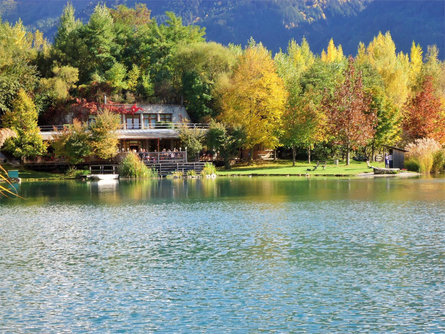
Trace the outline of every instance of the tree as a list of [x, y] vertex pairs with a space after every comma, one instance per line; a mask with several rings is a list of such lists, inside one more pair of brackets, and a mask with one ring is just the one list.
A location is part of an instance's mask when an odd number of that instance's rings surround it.
[[38, 79], [36, 69], [32, 63], [36, 56], [37, 51], [34, 47], [34, 35], [27, 31], [20, 20], [13, 27], [8, 23], [2, 23], [0, 20], [0, 115], [6, 111], [11, 110], [13, 101], [17, 98], [17, 93], [22, 89], [27, 92], [32, 92]]
[[417, 85], [419, 77], [421, 73], [423, 65], [422, 48], [413, 41], [412, 44], [410, 55], [410, 67], [409, 76], [410, 84], [411, 88], [413, 88]]
[[124, 89], [128, 88], [127, 82], [125, 80], [127, 75], [127, 71], [124, 65], [117, 62], [113, 64], [113, 65], [110, 69], [105, 72], [105, 77], [111, 87], [113, 87], [117, 92], [121, 92], [122, 89]]
[[331, 38], [328, 44], [327, 51], [326, 53], [323, 49], [321, 56], [321, 60], [328, 63], [339, 62], [343, 60], [344, 59], [343, 50], [341, 45], [338, 46], [338, 48], [336, 47], [332, 38]]
[[205, 133], [202, 129], [190, 128], [186, 125], [183, 125], [179, 130], [179, 136], [181, 141], [185, 147], [188, 155], [188, 160], [193, 159], [194, 161], [201, 150], [202, 150], [205, 137]]
[[83, 161], [85, 157], [89, 156], [92, 152], [90, 144], [91, 136], [88, 130], [88, 126], [86, 123], [82, 123], [76, 119], [73, 119], [73, 124], [65, 128], [55, 136], [53, 144], [52, 144], [55, 149], [55, 155], [59, 157], [63, 157], [66, 161], [72, 165], [75, 165]]
[[79, 69], [68, 66], [63, 66], [61, 67], [55, 66], [52, 71], [55, 77], [49, 78], [42, 78], [40, 81], [40, 85], [42, 89], [51, 99], [56, 100], [66, 100], [70, 95], [70, 90], [76, 86], [74, 85], [78, 80]]
[[284, 111], [288, 95], [285, 89], [283, 80], [277, 74], [275, 65], [268, 51], [261, 44], [253, 47], [249, 47], [240, 58], [232, 76], [228, 87], [222, 94], [222, 100], [221, 102], [223, 111], [221, 118], [225, 123], [232, 127], [241, 126], [246, 135], [245, 148], [251, 149], [250, 159], [253, 155], [253, 149], [255, 145], [262, 144], [270, 148], [275, 148], [279, 142], [279, 134], [281, 123], [281, 116]]
[[378, 87], [373, 87], [369, 92], [372, 98], [371, 105], [371, 109], [376, 113], [376, 119], [375, 132], [371, 144], [371, 158], [374, 158], [374, 154], [376, 149], [385, 145], [389, 145], [394, 144], [399, 141], [401, 133], [402, 116], [399, 109], [397, 108], [385, 94], [382, 88]]
[[385, 92], [395, 106], [401, 108], [406, 101], [409, 91], [409, 68], [410, 66], [408, 57], [402, 53], [396, 54], [396, 48], [389, 31], [384, 34], [379, 33], [369, 44], [366, 50], [366, 61], [374, 67], [378, 71], [382, 78], [385, 86]]
[[408, 103], [406, 107], [407, 115], [403, 126], [405, 134], [407, 140], [411, 141], [416, 139], [425, 138], [432, 138], [443, 144], [445, 143], [445, 109], [439, 98], [435, 93], [433, 85], [433, 77], [427, 77], [424, 81], [420, 90]]
[[90, 144], [92, 149], [93, 154], [102, 159], [108, 159], [116, 156], [118, 151], [117, 146], [119, 141], [116, 132], [120, 127], [120, 119], [119, 115], [111, 112], [107, 110], [101, 110], [103, 111], [98, 111], [94, 121], [90, 124], [91, 140]]
[[365, 94], [363, 87], [361, 74], [356, 72], [353, 58], [349, 57], [348, 66], [345, 72], [345, 80], [337, 86], [332, 98], [325, 97], [323, 103], [325, 111], [328, 117], [329, 130], [335, 143], [342, 145], [346, 153], [347, 166], [350, 164], [350, 150], [365, 145], [373, 136], [375, 132], [375, 114], [370, 108], [371, 100], [369, 95]]
[[65, 61], [69, 61], [71, 55], [74, 54], [75, 49], [73, 50], [76, 44], [76, 40], [75, 35], [78, 29], [82, 26], [82, 21], [75, 19], [75, 10], [71, 3], [68, 3], [65, 7], [61, 16], [59, 22], [58, 28], [54, 38], [54, 48], [60, 52]]
[[17, 137], [10, 138], [4, 143], [5, 150], [11, 152], [16, 158], [32, 158], [45, 153], [46, 151], [46, 145], [43, 143], [37, 123], [37, 119], [38, 115], [34, 104], [32, 100], [22, 88], [18, 93], [16, 99], [12, 102], [12, 106], [11, 110], [6, 112], [2, 117], [2, 122], [3, 126], [9, 128], [17, 133]]
[[283, 115], [283, 131], [281, 141], [284, 145], [292, 149], [293, 166], [295, 166], [296, 147], [302, 147], [306, 149], [308, 153], [308, 163], [311, 163], [311, 149], [313, 149], [315, 144], [325, 140], [326, 116], [316, 99], [317, 99], [316, 95], [313, 92], [309, 91], [298, 97], [294, 104], [290, 105]]
[[180, 88], [178, 88], [182, 93], [184, 100], [184, 104], [190, 116], [192, 121], [198, 122], [211, 116], [215, 116], [217, 109], [215, 105], [215, 97], [213, 93], [215, 85], [221, 76], [230, 72], [235, 62], [235, 57], [228, 49], [217, 43], [212, 42], [208, 43], [195, 43], [191, 45], [183, 45], [179, 47], [175, 57], [175, 72], [177, 77], [175, 80]]
[[230, 128], [226, 127], [223, 123], [216, 122], [212, 120], [209, 125], [209, 129], [206, 134], [206, 143], [208, 147], [212, 150], [216, 152], [223, 158], [225, 169], [230, 169], [230, 159], [237, 154], [242, 146], [245, 139], [245, 135], [240, 127], [234, 128]]
[[74, 50], [70, 50], [71, 53], [76, 53], [77, 55], [75, 64], [72, 65], [80, 69], [79, 76], [82, 83], [89, 82], [94, 72], [101, 76], [115, 64], [116, 60], [113, 53], [117, 46], [115, 42], [115, 35], [113, 19], [108, 8], [104, 5], [97, 5], [87, 24], [80, 27], [77, 33], [77, 38], [81, 43], [80, 47]]

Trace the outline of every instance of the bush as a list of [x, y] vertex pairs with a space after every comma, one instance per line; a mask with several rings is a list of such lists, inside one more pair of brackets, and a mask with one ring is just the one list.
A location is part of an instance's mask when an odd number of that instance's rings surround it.
[[125, 177], [136, 178], [150, 178], [156, 176], [156, 172], [148, 168], [134, 152], [130, 152], [123, 160], [120, 165], [119, 170], [120, 175]]
[[81, 170], [83, 169], [77, 170], [75, 167], [71, 167], [65, 172], [65, 176], [71, 178], [81, 179], [82, 177], [87, 175], [91, 173], [90, 172], [89, 170]]
[[197, 175], [196, 171], [194, 170], [188, 170], [186, 174], [188, 178], [189, 177], [196, 177]]
[[216, 166], [211, 163], [206, 163], [202, 171], [201, 170], [201, 175], [205, 176], [209, 175], [213, 175], [216, 174]]
[[420, 167], [417, 161], [413, 159], [411, 159], [406, 161], [405, 162], [405, 167], [408, 171], [419, 172], [420, 168]]
[[179, 171], [176, 171], [171, 174], [173, 178], [182, 178], [183, 176], [183, 172]]
[[418, 164], [420, 173], [430, 173], [433, 167], [434, 156], [437, 152], [441, 150], [440, 144], [433, 139], [427, 138], [418, 139], [413, 143], [411, 143], [406, 146], [407, 154], [407, 160], [415, 161]]
[[432, 171], [435, 173], [439, 173], [444, 171], [445, 169], [445, 150], [443, 149], [436, 152], [433, 157], [433, 162]]

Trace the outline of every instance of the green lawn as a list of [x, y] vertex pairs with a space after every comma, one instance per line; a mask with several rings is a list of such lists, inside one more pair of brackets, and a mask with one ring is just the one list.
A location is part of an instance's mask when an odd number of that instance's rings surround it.
[[[227, 171], [222, 168], [218, 169], [217, 173], [219, 176], [250, 175], [304, 175], [308, 174], [311, 175], [336, 175], [353, 176], [362, 173], [372, 172], [372, 169], [368, 168], [366, 162], [361, 162], [351, 161], [351, 164], [347, 167], [344, 162], [337, 165], [331, 163], [327, 164], [324, 170], [321, 164], [315, 171], [311, 170], [316, 166], [316, 163], [309, 164], [306, 162], [297, 162], [294, 168], [291, 161], [278, 161], [276, 162], [267, 162], [260, 164], [233, 167], [232, 169]], [[384, 167], [384, 163], [373, 163], [374, 166], [379, 167]], [[311, 171], [308, 171], [309, 167]]]
[[66, 178], [65, 174], [61, 173], [56, 173], [37, 171], [31, 170], [21, 167], [17, 167], [9, 165], [3, 165], [3, 167], [7, 170], [19, 170], [19, 176], [21, 179], [28, 180], [36, 179], [41, 180], [59, 180], [64, 179]]

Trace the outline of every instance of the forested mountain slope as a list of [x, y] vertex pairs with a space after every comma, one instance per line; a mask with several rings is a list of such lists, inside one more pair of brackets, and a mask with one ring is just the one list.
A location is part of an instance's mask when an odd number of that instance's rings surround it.
[[[445, 0], [420, 0], [410, 1], [388, 0], [207, 0], [108, 0], [101, 1], [112, 7], [122, 4], [133, 6], [137, 3], [145, 3], [152, 12], [152, 16], [159, 21], [163, 21], [165, 11], [171, 11], [181, 16], [186, 24], [197, 24], [207, 28], [207, 39], [223, 43], [245, 44], [251, 36], [275, 51], [286, 48], [288, 41], [292, 38], [299, 40], [305, 35], [313, 50], [318, 53], [325, 47], [332, 36], [336, 43], [342, 44], [345, 53], [355, 54], [359, 40], [367, 43], [380, 31], [384, 32], [390, 30], [395, 43], [401, 51], [408, 52], [413, 39], [425, 49], [427, 45], [436, 44], [441, 51], [445, 48]], [[15, 22], [20, 17], [28, 27], [41, 29], [47, 37], [52, 38], [66, 0], [0, 0], [0, 13], [4, 20]], [[78, 16], [85, 22], [99, 0], [72, 0]], [[443, 52], [439, 58], [445, 58]]]

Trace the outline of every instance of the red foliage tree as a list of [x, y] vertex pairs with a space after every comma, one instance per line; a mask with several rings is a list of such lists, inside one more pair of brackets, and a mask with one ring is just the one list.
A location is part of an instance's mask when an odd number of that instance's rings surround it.
[[347, 161], [348, 166], [350, 162], [350, 151], [366, 144], [373, 136], [375, 132], [376, 115], [370, 107], [371, 103], [371, 97], [364, 92], [361, 73], [356, 73], [353, 57], [349, 57], [348, 66], [345, 72], [345, 78], [343, 82], [338, 85], [332, 97], [325, 96], [323, 100], [323, 107], [328, 117], [329, 131], [334, 143], [343, 146], [346, 153]]
[[96, 114], [100, 110], [107, 110], [114, 113], [123, 114], [128, 114], [132, 115], [139, 111], [144, 110], [135, 104], [131, 105], [114, 103], [115, 102], [109, 102], [105, 104], [96, 102], [90, 102], [85, 99], [76, 99], [76, 101], [73, 105], [74, 109], [81, 110], [88, 114]]
[[419, 92], [406, 104], [406, 118], [403, 126], [405, 137], [408, 141], [413, 141], [420, 138], [432, 138], [443, 144], [445, 143], [445, 114], [444, 107], [441, 102], [439, 97], [435, 93], [432, 77], [426, 77]]

